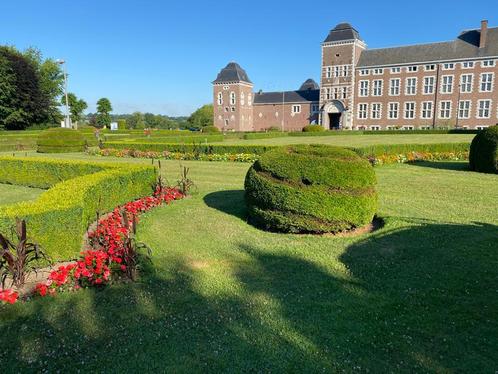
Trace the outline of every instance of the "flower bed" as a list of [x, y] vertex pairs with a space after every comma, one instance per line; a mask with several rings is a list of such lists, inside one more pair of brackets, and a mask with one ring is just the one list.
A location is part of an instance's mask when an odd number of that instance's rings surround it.
[[374, 165], [380, 165], [398, 163], [409, 163], [423, 161], [463, 161], [468, 160], [469, 156], [469, 152], [462, 151], [460, 152], [411, 152], [399, 154], [387, 154], [372, 156], [368, 157], [369, 161]]
[[[137, 265], [131, 262], [126, 251], [126, 242], [132, 233], [126, 222], [137, 223], [139, 215], [163, 204], [183, 198], [183, 194], [176, 189], [159, 187], [152, 196], [145, 197], [125, 204], [116, 208], [108, 215], [98, 221], [95, 229], [89, 231], [87, 248], [81, 253], [79, 259], [66, 265], [62, 265], [51, 272], [47, 280], [36, 285], [33, 294], [41, 296], [54, 295], [60, 292], [74, 291], [82, 288], [94, 286], [102, 286], [110, 282], [114, 279], [119, 279], [126, 274], [129, 267]], [[18, 293], [11, 289], [0, 290], [0, 301], [13, 304], [18, 300]]]

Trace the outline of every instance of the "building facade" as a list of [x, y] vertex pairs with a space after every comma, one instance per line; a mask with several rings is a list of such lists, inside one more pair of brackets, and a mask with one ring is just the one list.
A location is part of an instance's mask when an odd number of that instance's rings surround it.
[[498, 123], [498, 90], [495, 85], [498, 72], [498, 28], [488, 28], [487, 21], [482, 21], [479, 29], [465, 30], [453, 41], [389, 48], [369, 49], [356, 30], [349, 23], [341, 23], [331, 30], [322, 45], [320, 87], [310, 78], [297, 91], [254, 93], [252, 83], [243, 69], [237, 63], [230, 63], [220, 72], [214, 83], [214, 124], [224, 131], [261, 131], [276, 127], [284, 131], [299, 131], [309, 123], [319, 123], [327, 129], [364, 130], [454, 128], [482, 128]]

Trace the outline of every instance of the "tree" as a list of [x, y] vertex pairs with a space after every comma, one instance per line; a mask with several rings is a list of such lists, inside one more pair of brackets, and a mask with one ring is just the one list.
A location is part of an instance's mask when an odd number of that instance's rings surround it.
[[[75, 94], [71, 93], [68, 93], [68, 99], [69, 109], [71, 117], [71, 121], [76, 123], [80, 121], [82, 118], [83, 111], [88, 107], [87, 103], [83, 100], [82, 99], [78, 99]], [[66, 105], [66, 103], [65, 96], [61, 96], [61, 103], [62, 105]]]
[[97, 126], [103, 128], [104, 126], [109, 127], [111, 122], [111, 118], [110, 113], [113, 110], [112, 107], [110, 100], [106, 98], [102, 98], [98, 100], [97, 105], [97, 111], [96, 122]]
[[127, 127], [131, 129], [143, 129], [145, 128], [145, 124], [144, 115], [140, 112], [134, 112], [131, 116], [127, 118]]
[[199, 129], [206, 126], [214, 126], [213, 119], [213, 105], [205, 105], [193, 112], [187, 121], [193, 128]]

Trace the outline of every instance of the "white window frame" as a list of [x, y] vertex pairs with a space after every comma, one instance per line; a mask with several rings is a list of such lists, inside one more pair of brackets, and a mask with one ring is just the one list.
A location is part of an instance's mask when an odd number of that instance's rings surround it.
[[236, 93], [233, 91], [231, 91], [230, 94], [230, 105], [236, 105]]
[[495, 60], [483, 60], [485, 61], [481, 61], [481, 67], [485, 68], [486, 67], [494, 67], [496, 65]]
[[[436, 77], [434, 76], [424, 76], [424, 80], [423, 93], [425, 95], [433, 95], [434, 93], [436, 82]], [[429, 84], [428, 82], [430, 79], [431, 83]], [[430, 90], [427, 89], [430, 88]]]
[[[472, 73], [468, 73], [460, 75], [460, 92], [463, 93], [471, 93], [473, 92], [473, 88], [474, 74]], [[464, 77], [470, 77], [470, 81], [464, 82]], [[467, 88], [470, 87], [469, 89]]]
[[325, 69], [325, 77], [328, 79], [332, 78], [332, 66], [326, 66]]
[[417, 72], [418, 70], [418, 66], [414, 65], [410, 66], [409, 66], [406, 68], [407, 72], [414, 73], [412, 72]]
[[[399, 78], [391, 78], [389, 82], [389, 96], [399, 96], [401, 91], [401, 79]], [[397, 85], [393, 85], [393, 82], [397, 82]]]
[[435, 71], [436, 69], [436, 65], [434, 64], [428, 64], [424, 66], [424, 71]]
[[420, 118], [423, 119], [432, 119], [433, 117], [433, 112], [434, 110], [432, 101], [423, 101], [421, 104]]
[[[471, 118], [472, 102], [471, 100], [461, 100], [458, 105], [458, 112], [457, 112], [459, 120], [460, 119], [469, 119]], [[466, 108], [462, 108], [462, 104], [468, 104]], [[466, 112], [466, 116], [465, 114]]]
[[360, 69], [359, 71], [359, 75], [362, 76], [368, 76], [370, 73], [369, 69]]
[[[480, 74], [479, 87], [479, 92], [493, 92], [494, 86], [494, 72], [484, 72]], [[484, 76], [491, 76], [491, 81], [489, 82], [484, 82], [483, 80]], [[483, 90], [483, 85], [489, 85], [490, 89], [488, 90], [487, 88]]]
[[[452, 117], [452, 101], [450, 100], [443, 100], [439, 102], [439, 109], [438, 118], [441, 119], [451, 119]], [[449, 104], [449, 106], [445, 105], [448, 104]], [[443, 105], [444, 103], [444, 107], [443, 109]]]
[[390, 70], [391, 74], [400, 74], [401, 72], [401, 67], [392, 67]]
[[[383, 80], [381, 79], [377, 79], [372, 81], [372, 92], [371, 96], [375, 97], [379, 97], [383, 95]], [[379, 84], [380, 82], [380, 86]]]
[[[405, 95], [410, 96], [415, 96], [417, 93], [417, 85], [418, 81], [417, 77], [407, 77], [405, 80]], [[414, 85], [413, 86], [408, 83], [413, 82], [414, 82]], [[413, 92], [412, 90], [413, 88]]]
[[219, 92], [218, 95], [217, 102], [219, 106], [223, 105], [223, 96], [222, 92]]
[[388, 105], [388, 119], [399, 119], [399, 113], [400, 103], [398, 102], [389, 102]]
[[359, 103], [358, 106], [358, 113], [357, 118], [360, 119], [368, 119], [368, 103]]
[[376, 68], [372, 70], [372, 74], [375, 75], [383, 75], [384, 73], [384, 69], [382, 68]]
[[474, 61], [463, 61], [465, 62], [461, 62], [461, 68], [464, 69], [470, 69], [474, 68], [475, 65]]
[[455, 63], [444, 63], [442, 69], [443, 70], [454, 70], [455, 68]]
[[379, 131], [381, 130], [381, 126], [377, 125], [371, 125], [370, 128], [371, 131]]
[[371, 111], [370, 118], [373, 119], [381, 119], [382, 117], [382, 103], [376, 102], [372, 103], [371, 102], [370, 108], [371, 106]]
[[[451, 94], [453, 93], [454, 85], [454, 75], [443, 75], [441, 78], [441, 85], [440, 90], [441, 94]], [[447, 83], [446, 79], [450, 79], [451, 83]]]
[[[479, 119], [486, 119], [491, 118], [492, 106], [492, 100], [488, 99], [477, 100], [476, 114], [476, 118]], [[481, 108], [481, 104], [488, 102], [489, 104], [488, 108]], [[489, 112], [487, 116], [479, 114], [482, 110], [484, 115], [485, 111]]]
[[[403, 118], [405, 119], [412, 120], [416, 118], [416, 102], [414, 101], [404, 102]], [[410, 109], [408, 109], [408, 105], [410, 105], [413, 107]], [[407, 116], [408, 113], [412, 113], [411, 116]]]
[[292, 106], [292, 114], [297, 114], [301, 113], [301, 105], [300, 105], [297, 104]]

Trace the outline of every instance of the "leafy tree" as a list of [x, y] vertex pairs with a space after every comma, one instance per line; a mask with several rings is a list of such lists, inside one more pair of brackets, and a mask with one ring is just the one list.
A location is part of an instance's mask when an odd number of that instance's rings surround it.
[[[82, 118], [83, 111], [88, 107], [87, 103], [83, 100], [82, 99], [78, 99], [75, 94], [71, 93], [68, 93], [68, 99], [69, 109], [72, 123], [73, 122], [79, 122]], [[61, 103], [62, 105], [66, 105], [66, 103], [65, 96], [61, 96]]]
[[102, 98], [98, 100], [97, 105], [97, 111], [96, 122], [97, 126], [102, 128], [103, 126], [109, 127], [111, 122], [111, 118], [110, 113], [113, 110], [112, 107], [110, 100], [106, 98]]
[[145, 127], [145, 122], [144, 115], [140, 112], [134, 112], [131, 116], [127, 118], [127, 127], [131, 129], [144, 129]]
[[191, 115], [187, 120], [191, 127], [199, 129], [206, 126], [214, 126], [213, 119], [213, 105], [209, 105], [205, 105], [198, 109], [193, 113]]

